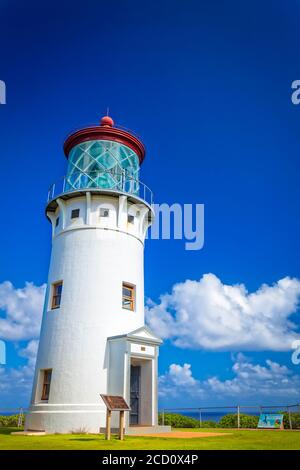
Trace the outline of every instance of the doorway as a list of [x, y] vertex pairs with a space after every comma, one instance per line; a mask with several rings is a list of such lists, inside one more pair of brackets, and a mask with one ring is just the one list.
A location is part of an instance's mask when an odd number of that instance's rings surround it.
[[130, 378], [130, 409], [131, 407], [130, 414], [130, 425], [138, 425], [140, 421], [140, 401], [141, 379], [141, 366], [137, 365], [131, 365]]

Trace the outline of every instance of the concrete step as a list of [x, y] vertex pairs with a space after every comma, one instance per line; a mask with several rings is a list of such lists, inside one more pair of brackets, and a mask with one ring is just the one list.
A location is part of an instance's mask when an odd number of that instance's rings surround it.
[[144, 435], [151, 434], [164, 433], [171, 432], [171, 426], [162, 426], [157, 425], [153, 426], [131, 426], [127, 428], [126, 427], [125, 434], [128, 435]]

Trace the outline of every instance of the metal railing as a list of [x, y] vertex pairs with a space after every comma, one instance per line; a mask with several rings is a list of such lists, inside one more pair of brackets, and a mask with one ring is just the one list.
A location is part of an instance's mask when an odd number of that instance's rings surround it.
[[[168, 413], [172, 414], [173, 413], [180, 414], [184, 416], [189, 417], [187, 413], [197, 415], [199, 423], [199, 427], [202, 428], [203, 418], [204, 413], [210, 413], [213, 411], [222, 412], [220, 411], [224, 410], [224, 415], [231, 413], [237, 414], [237, 428], [239, 429], [241, 426], [241, 414], [242, 410], [256, 410], [258, 414], [272, 410], [277, 410], [277, 412], [285, 412], [288, 414], [289, 428], [293, 430], [292, 419], [292, 409], [300, 414], [300, 404], [294, 404], [292, 405], [253, 405], [245, 406], [247, 405], [220, 406], [212, 407], [214, 406], [203, 407], [189, 408], [185, 407], [181, 408], [163, 408], [160, 412], [162, 419], [162, 425], [166, 424], [165, 423], [165, 415]], [[210, 419], [206, 421], [214, 421]]]
[[49, 188], [47, 198], [47, 203], [61, 195], [71, 192], [81, 190], [109, 190], [116, 191], [139, 197], [151, 205], [153, 204], [153, 194], [149, 187], [139, 180], [128, 174], [125, 170], [121, 172], [117, 172], [113, 170], [105, 170], [89, 172], [75, 172], [63, 177], [58, 181], [52, 184]]

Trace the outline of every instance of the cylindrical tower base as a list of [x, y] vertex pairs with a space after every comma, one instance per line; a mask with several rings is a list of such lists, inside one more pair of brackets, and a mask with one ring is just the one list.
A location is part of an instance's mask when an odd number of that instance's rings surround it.
[[48, 433], [97, 432], [105, 426], [105, 408], [100, 396], [108, 391], [109, 368], [119, 366], [109, 363], [109, 337], [125, 334], [144, 326], [144, 278], [143, 265], [144, 237], [151, 218], [151, 208], [142, 200], [113, 191], [107, 192], [95, 191], [68, 193], [48, 204], [47, 215], [51, 219], [53, 236], [51, 259], [37, 362], [33, 388], [31, 408], [26, 419], [25, 430], [40, 430]]

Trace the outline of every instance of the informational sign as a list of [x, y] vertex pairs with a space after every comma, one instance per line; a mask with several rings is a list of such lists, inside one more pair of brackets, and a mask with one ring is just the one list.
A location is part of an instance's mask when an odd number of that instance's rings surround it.
[[283, 429], [283, 414], [262, 413], [261, 412], [257, 428], [277, 429]]
[[106, 413], [106, 430], [105, 434], [108, 441], [111, 437], [111, 417], [112, 411], [120, 411], [119, 428], [119, 439], [122, 440], [124, 439], [124, 419], [125, 411], [130, 411], [130, 408], [122, 396], [117, 396], [105, 395], [101, 394], [101, 398], [102, 398], [107, 408]]
[[118, 396], [102, 395], [101, 393], [101, 398], [102, 398], [108, 410], [113, 411], [128, 411], [131, 409], [130, 408], [123, 397], [122, 396]]

